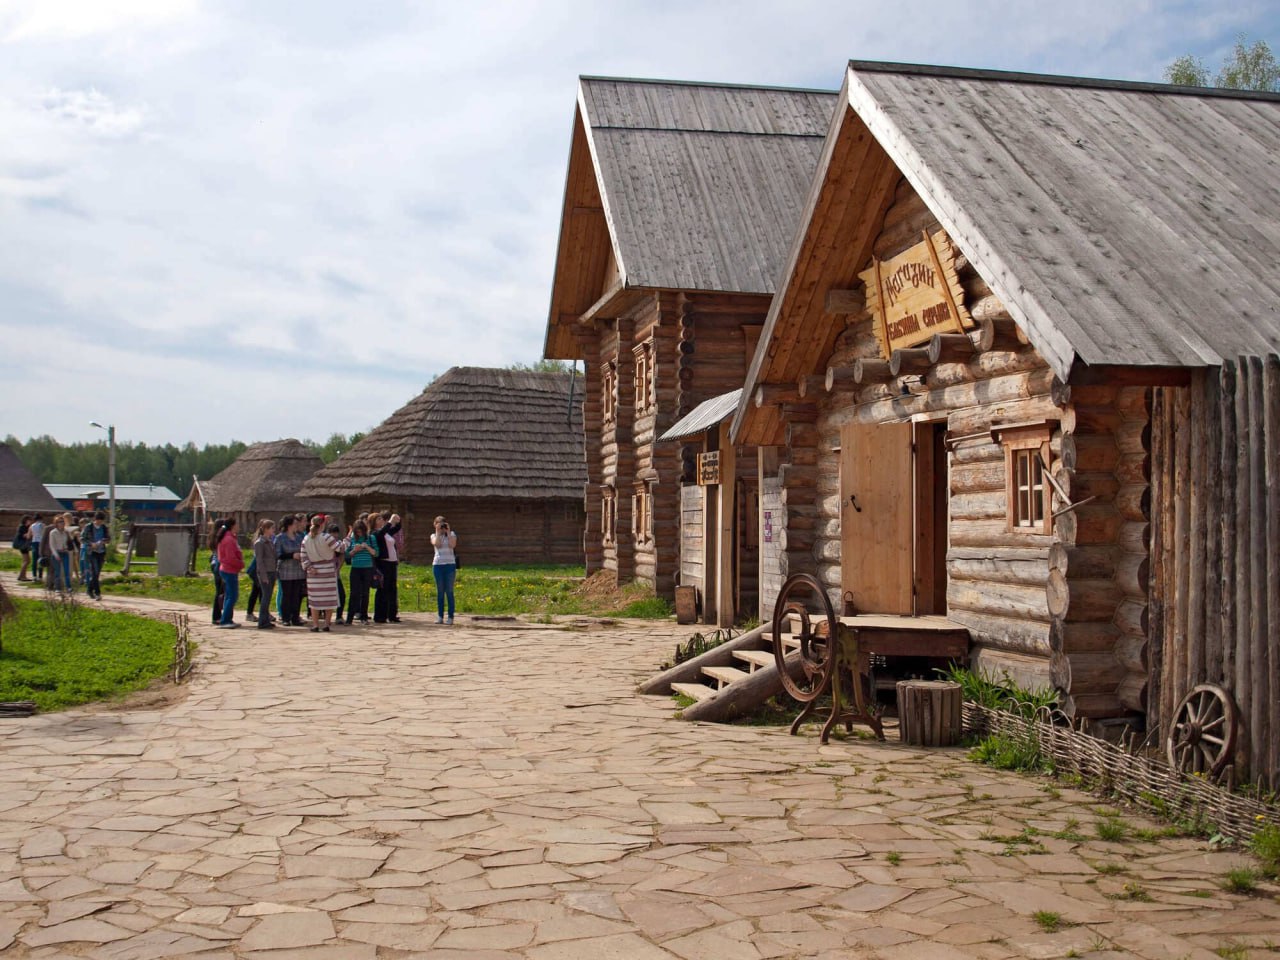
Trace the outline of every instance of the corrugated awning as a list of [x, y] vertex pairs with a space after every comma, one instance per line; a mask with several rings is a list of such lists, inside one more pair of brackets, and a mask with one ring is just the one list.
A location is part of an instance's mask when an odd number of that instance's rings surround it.
[[742, 393], [742, 387], [732, 391], [703, 402], [658, 438], [658, 442], [676, 441], [699, 434], [731, 417], [736, 410]]

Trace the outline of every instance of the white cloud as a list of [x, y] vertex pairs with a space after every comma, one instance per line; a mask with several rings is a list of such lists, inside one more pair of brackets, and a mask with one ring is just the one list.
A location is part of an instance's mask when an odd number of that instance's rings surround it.
[[143, 107], [118, 105], [110, 98], [96, 89], [80, 90], [60, 90], [55, 88], [48, 91], [43, 98], [43, 108], [55, 116], [81, 125], [94, 135], [110, 138], [129, 136], [139, 131], [145, 122], [145, 111]]
[[[450, 365], [533, 361], [542, 344], [578, 73], [837, 87], [849, 57], [1157, 79], [1164, 64], [1182, 52], [1211, 52], [1240, 30], [1275, 38], [1276, 16], [1263, 4], [1227, 7], [1204, 0], [1176, 5], [1085, 0], [1072, 8], [978, 0], [885, 5], [797, 0], [782, 13], [773, 0], [614, 4], [311, 0], [306, 4], [98, 0], [75, 3], [0, 1], [0, 349], [0, 382], [17, 396], [43, 396], [52, 368], [28, 361], [56, 346], [60, 356], [97, 355], [91, 376], [53, 402], [7, 406], [6, 431], [87, 437], [85, 405], [148, 442], [313, 435], [371, 427]], [[291, 375], [318, 364], [334, 388], [303, 399], [292, 387]]]
[[0, 43], [63, 41], [125, 29], [162, 25], [186, 18], [196, 11], [196, 0], [0, 0]]

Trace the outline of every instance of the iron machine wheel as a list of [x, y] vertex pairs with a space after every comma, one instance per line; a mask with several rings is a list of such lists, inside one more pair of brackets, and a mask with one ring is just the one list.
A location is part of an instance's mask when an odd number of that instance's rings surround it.
[[1213, 684], [1201, 684], [1193, 688], [1181, 701], [1174, 714], [1167, 742], [1167, 753], [1170, 766], [1182, 772], [1202, 775], [1216, 780], [1233, 760], [1239, 722], [1238, 710], [1230, 693], [1220, 686]]
[[[825, 590], [816, 578], [808, 574], [795, 574], [785, 581], [775, 603], [772, 620], [773, 644], [775, 662], [783, 687], [790, 696], [801, 703], [811, 703], [829, 687], [834, 664], [834, 646], [838, 625], [833, 607]], [[785, 660], [789, 652], [781, 642], [783, 621], [793, 613], [800, 619], [799, 648], [798, 653], [804, 675], [798, 681], [789, 674]], [[805, 589], [820, 599], [826, 622], [825, 637], [814, 630], [809, 610], [805, 605], [792, 599], [793, 594], [802, 593]]]

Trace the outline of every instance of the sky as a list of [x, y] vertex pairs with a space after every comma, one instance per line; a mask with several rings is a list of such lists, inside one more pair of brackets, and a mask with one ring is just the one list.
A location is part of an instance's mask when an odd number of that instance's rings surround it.
[[116, 425], [120, 442], [197, 443], [313, 438], [370, 429], [453, 365], [504, 366], [541, 357], [578, 75], [603, 75], [838, 89], [850, 57], [1155, 81], [1179, 54], [1195, 53], [1215, 72], [1239, 33], [1280, 46], [1280, 0], [1081, 0], [948, 0], [944, 2], [631, 0], [627, 2], [336, 0], [0, 0], [0, 436], [52, 436], [66, 443], [102, 438], [90, 421]]

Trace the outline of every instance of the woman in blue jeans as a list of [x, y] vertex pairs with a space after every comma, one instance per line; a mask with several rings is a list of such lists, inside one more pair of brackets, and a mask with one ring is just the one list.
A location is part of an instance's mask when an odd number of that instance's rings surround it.
[[[455, 552], [457, 537], [443, 516], [437, 516], [434, 522], [435, 532], [431, 537], [431, 543], [434, 548], [433, 572], [436, 588], [438, 612], [437, 623], [454, 624], [455, 603], [454, 590], [457, 569]], [[447, 599], [447, 622], [445, 619]]]
[[237, 522], [233, 517], [223, 521], [221, 532], [217, 535], [216, 552], [219, 570], [218, 574], [224, 585], [225, 596], [222, 614], [218, 626], [224, 628], [240, 626], [231, 619], [238, 599], [238, 587], [240, 574], [244, 569], [243, 555], [237, 537]]

